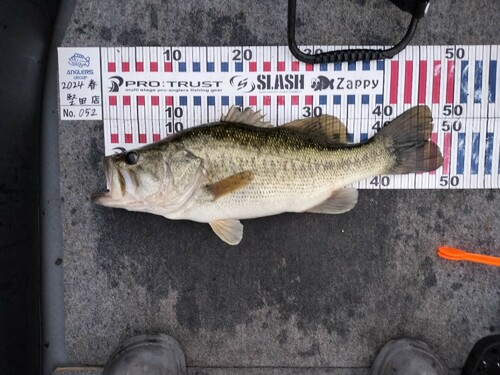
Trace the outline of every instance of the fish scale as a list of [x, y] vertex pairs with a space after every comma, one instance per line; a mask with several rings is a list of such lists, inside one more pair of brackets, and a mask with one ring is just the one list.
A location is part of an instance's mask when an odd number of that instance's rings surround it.
[[[279, 46], [191, 47], [157, 47], [59, 48], [60, 75], [68, 70], [68, 59], [77, 54], [85, 57], [98, 55], [97, 66], [94, 58], [90, 61], [91, 67], [101, 67], [98, 80], [103, 90], [97, 117], [103, 111], [105, 152], [108, 156], [120, 148], [131, 149], [156, 141], [184, 129], [204, 123], [217, 121], [232, 105], [260, 109], [273, 124], [280, 125], [295, 119], [327, 113], [337, 116], [348, 126], [348, 141], [355, 143], [368, 139], [386, 122], [415, 104], [429, 104], [436, 122], [432, 137], [442, 149], [444, 166], [431, 174], [411, 174], [403, 176], [377, 176], [357, 183], [355, 187], [371, 189], [400, 188], [408, 189], [417, 188], [443, 189], [496, 188], [500, 187], [500, 106], [497, 93], [499, 84], [499, 45], [451, 45], [447, 46], [410, 46], [392, 59], [380, 61], [309, 65], [295, 60], [286, 47]], [[96, 119], [85, 116], [85, 108], [69, 104], [68, 94], [79, 94], [75, 90], [64, 88], [65, 76], [60, 77], [61, 119]], [[109, 92], [114, 75], [133, 82], [146, 82], [146, 87], [135, 87], [136, 91], [125, 91], [123, 83], [118, 92]], [[379, 79], [378, 87], [348, 87], [348, 83]], [[337, 46], [302, 46], [303, 50], [332, 50]], [[303, 75], [304, 87], [274, 87], [278, 84], [302, 82]], [[312, 87], [312, 82], [320, 77], [325, 87], [318, 91]], [[332, 89], [324, 82], [336, 78]], [[202, 87], [205, 81], [212, 81], [212, 87]], [[159, 81], [160, 87], [149, 87]], [[229, 84], [234, 77], [234, 85]]]

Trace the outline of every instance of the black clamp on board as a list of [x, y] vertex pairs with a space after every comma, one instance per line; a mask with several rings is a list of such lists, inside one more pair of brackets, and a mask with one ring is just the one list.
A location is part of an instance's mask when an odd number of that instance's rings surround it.
[[412, 18], [408, 29], [401, 41], [391, 48], [385, 49], [349, 49], [332, 51], [314, 54], [303, 53], [298, 47], [295, 38], [296, 4], [296, 0], [289, 0], [288, 5], [288, 45], [291, 52], [299, 61], [310, 64], [363, 61], [384, 59], [391, 58], [403, 50], [411, 40], [417, 27], [419, 20], [425, 16], [429, 6], [430, 0], [414, 0], [413, 4], [407, 0], [390, 0], [394, 3], [402, 10], [412, 14]]

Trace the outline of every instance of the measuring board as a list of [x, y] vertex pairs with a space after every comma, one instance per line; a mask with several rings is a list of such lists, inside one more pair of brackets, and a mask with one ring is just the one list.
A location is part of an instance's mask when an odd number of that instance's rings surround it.
[[[193, 126], [216, 121], [234, 105], [262, 110], [266, 120], [278, 125], [300, 118], [330, 114], [339, 118], [347, 125], [349, 142], [358, 143], [372, 137], [384, 124], [415, 105], [426, 104], [431, 108], [434, 119], [432, 139], [443, 151], [444, 165], [435, 172], [397, 176], [378, 176], [358, 183], [357, 188], [500, 188], [500, 105], [496, 95], [500, 76], [498, 61], [500, 45], [464, 46], [410, 46], [391, 60], [311, 65], [296, 61], [286, 46], [228, 47], [149, 47], [59, 48], [59, 76], [61, 120], [102, 119], [104, 123], [105, 153], [109, 155], [119, 150], [137, 148]], [[318, 46], [302, 46], [304, 52], [318, 52], [346, 47]]]

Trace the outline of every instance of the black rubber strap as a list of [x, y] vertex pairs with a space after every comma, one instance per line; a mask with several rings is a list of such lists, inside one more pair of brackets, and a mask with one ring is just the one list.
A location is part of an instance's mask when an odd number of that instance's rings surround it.
[[311, 64], [360, 61], [375, 60], [391, 58], [403, 50], [411, 40], [417, 27], [419, 19], [425, 15], [429, 2], [428, 0], [416, 0], [411, 21], [407, 32], [401, 41], [390, 49], [352, 49], [331, 51], [317, 54], [308, 54], [301, 51], [298, 47], [295, 38], [296, 2], [296, 0], [289, 0], [288, 7], [288, 45], [291, 52], [299, 61]]

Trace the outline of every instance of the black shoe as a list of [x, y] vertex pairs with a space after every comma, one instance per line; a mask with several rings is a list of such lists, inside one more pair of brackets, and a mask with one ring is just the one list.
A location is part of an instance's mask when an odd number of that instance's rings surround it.
[[103, 370], [103, 375], [182, 375], [186, 374], [186, 370], [184, 354], [176, 340], [167, 335], [161, 334], [157, 335], [142, 335], [131, 338], [119, 347], [117, 351], [113, 354]]
[[407, 339], [401, 339], [388, 342], [379, 352], [374, 362], [371, 374], [374, 375], [447, 375], [448, 371], [446, 367], [440, 359], [434, 354], [429, 346], [425, 343], [420, 341]]
[[493, 336], [488, 336], [480, 340], [475, 344], [468, 357], [462, 371], [462, 375], [496, 375], [500, 374], [500, 335], [491, 335]]

